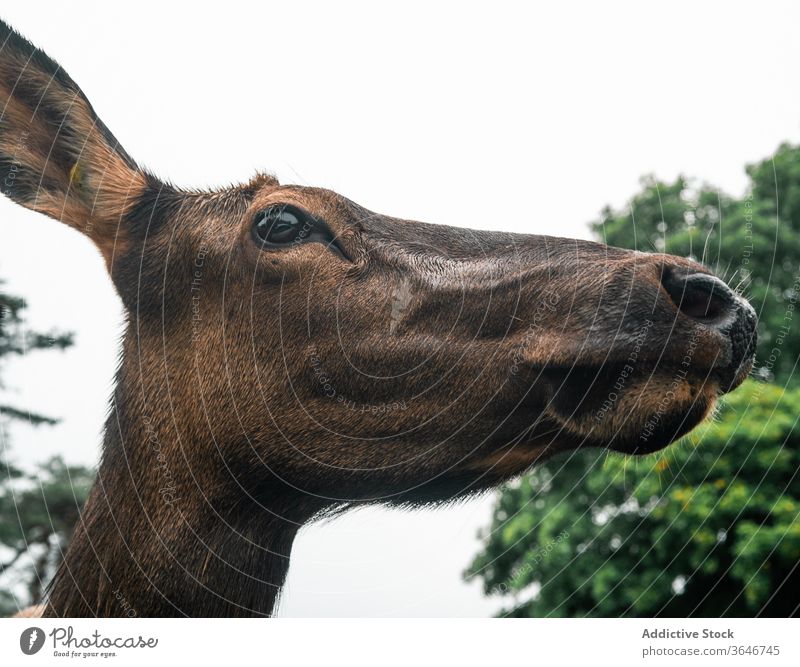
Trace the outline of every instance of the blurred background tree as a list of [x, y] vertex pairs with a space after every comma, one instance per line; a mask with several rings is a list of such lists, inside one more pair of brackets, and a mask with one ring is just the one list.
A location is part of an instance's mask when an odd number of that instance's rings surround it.
[[41, 350], [64, 350], [72, 344], [72, 335], [56, 332], [41, 333], [25, 330], [23, 326], [24, 303], [23, 299], [3, 293], [0, 281], [0, 427], [0, 541], [0, 616], [12, 614], [22, 608], [40, 600], [44, 589], [59, 563], [93, 479], [93, 471], [80, 466], [69, 466], [57, 456], [27, 472], [9, 461], [8, 428], [12, 421], [24, 421], [34, 426], [53, 425], [57, 420], [7, 403], [5, 397], [8, 392], [2, 381], [3, 364], [13, 355], [22, 355]]
[[614, 246], [675, 254], [703, 260], [750, 298], [760, 317], [755, 377], [723, 400], [719, 415], [667, 450], [642, 459], [628, 459], [601, 451], [572, 452], [550, 460], [502, 491], [490, 527], [481, 534], [484, 545], [464, 576], [481, 579], [486, 593], [504, 601], [503, 616], [707, 616], [798, 615], [800, 578], [800, 432], [797, 421], [800, 392], [795, 369], [800, 355], [800, 338], [793, 320], [800, 282], [800, 147], [782, 144], [773, 156], [747, 167], [750, 188], [740, 200], [681, 176], [671, 183], [645, 177], [626, 210], [607, 208], [591, 227], [598, 239]]

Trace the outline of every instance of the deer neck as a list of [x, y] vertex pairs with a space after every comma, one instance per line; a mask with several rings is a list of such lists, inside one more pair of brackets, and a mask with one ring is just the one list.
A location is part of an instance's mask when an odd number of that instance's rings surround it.
[[[65, 558], [51, 586], [46, 615], [72, 617], [99, 616], [271, 616], [288, 571], [292, 543], [299, 527], [320, 510], [276, 480], [255, 488], [242, 488], [230, 463], [220, 453], [225, 447], [212, 447], [203, 471], [188, 469], [173, 453], [184, 447], [208, 446], [153, 419], [119, 383], [106, 428], [102, 459], [98, 474]], [[171, 458], [165, 454], [165, 443], [170, 443]], [[218, 490], [231, 487], [230, 497]]]

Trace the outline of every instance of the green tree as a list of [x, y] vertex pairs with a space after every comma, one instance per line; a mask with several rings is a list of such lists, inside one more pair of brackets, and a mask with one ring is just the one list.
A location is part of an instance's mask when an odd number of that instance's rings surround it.
[[[4, 282], [0, 280], [0, 391], [7, 390], [2, 380], [3, 362], [12, 356], [28, 354], [34, 351], [46, 349], [64, 349], [73, 344], [72, 335], [53, 331], [45, 333], [24, 330], [22, 316], [26, 305], [23, 299], [5, 293], [2, 288]], [[0, 397], [0, 419], [5, 418], [7, 422], [16, 419], [28, 421], [34, 425], [57, 423], [54, 419], [7, 404]]]
[[69, 466], [59, 457], [54, 457], [37, 467], [36, 473], [28, 474], [7, 464], [2, 472], [4, 477], [0, 487], [0, 544], [7, 555], [0, 563], [0, 574], [8, 572], [4, 587], [0, 589], [0, 613], [8, 614], [41, 599], [45, 587], [59, 565], [93, 480], [93, 471], [81, 466]]
[[597, 237], [610, 245], [647, 251], [665, 252], [703, 260], [734, 286], [742, 289], [759, 314], [759, 338], [757, 365], [761, 377], [783, 383], [792, 381], [795, 362], [800, 356], [800, 337], [794, 315], [794, 308], [800, 296], [800, 147], [784, 144], [770, 157], [746, 168], [750, 185], [744, 197], [736, 199], [708, 185], [698, 185], [683, 176], [670, 183], [648, 177], [642, 180], [642, 188], [624, 209], [604, 208], [600, 219], [591, 225]]
[[756, 614], [780, 616], [798, 614], [800, 579], [800, 432], [797, 413], [800, 391], [752, 381], [724, 399], [718, 420], [706, 423], [679, 444], [647, 458], [634, 460], [593, 451], [569, 454], [542, 466], [501, 494], [483, 549], [465, 574], [482, 579], [486, 593], [500, 596], [508, 603], [502, 614], [517, 616], [751, 616]]
[[[42, 464], [32, 472], [27, 472], [11, 463], [7, 456], [7, 433], [10, 422], [18, 420], [37, 426], [55, 424], [58, 420], [14, 406], [0, 398], [0, 535], [0, 615], [8, 615], [41, 598], [45, 586], [59, 563], [91, 484], [93, 473], [87, 468], [67, 465], [58, 456]], [[23, 325], [25, 304], [23, 300], [0, 291], [0, 371], [4, 370], [2, 363], [11, 356], [28, 354], [34, 351], [52, 349], [62, 350], [72, 345], [72, 335], [53, 331], [45, 333], [26, 331]], [[0, 382], [0, 389], [5, 394], [6, 387]]]

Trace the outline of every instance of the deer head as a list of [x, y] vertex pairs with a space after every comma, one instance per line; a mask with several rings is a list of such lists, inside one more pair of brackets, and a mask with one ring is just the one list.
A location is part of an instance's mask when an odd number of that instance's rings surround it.
[[397, 219], [371, 212], [329, 190], [283, 184], [264, 174], [241, 186], [206, 192], [179, 189], [142, 170], [116, 141], [72, 79], [50, 58], [3, 24], [0, 34], [0, 178], [5, 196], [71, 226], [95, 241], [126, 310], [128, 321], [97, 482], [47, 602], [50, 615], [70, 615], [269, 614], [286, 573], [292, 540], [299, 526], [323, 512], [363, 502], [420, 503], [441, 501], [495, 486], [560, 450], [602, 446], [629, 454], [652, 453], [690, 430], [708, 414], [717, 396], [736, 387], [749, 372], [756, 340], [753, 308], [699, 263], [680, 258], [627, 251], [595, 243], [542, 236], [474, 231]]

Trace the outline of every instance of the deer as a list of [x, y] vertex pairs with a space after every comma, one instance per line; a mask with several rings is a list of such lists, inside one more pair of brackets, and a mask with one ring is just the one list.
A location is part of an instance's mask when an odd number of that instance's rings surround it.
[[374, 213], [328, 189], [283, 183], [263, 172], [246, 183], [214, 190], [186, 189], [164, 181], [134, 161], [99, 117], [77, 84], [56, 62], [3, 22], [0, 28], [0, 188], [11, 201], [72, 227], [94, 241], [127, 316], [96, 479], [59, 568], [35, 614], [56, 617], [272, 616], [300, 527], [367, 503], [414, 508], [444, 503], [495, 489], [557, 453], [592, 447], [631, 457], [657, 453], [708, 417], [719, 397], [740, 385], [753, 368], [757, 318], [748, 301], [695, 259], [619, 249], [594, 242], [540, 235], [481, 231], [405, 220]]

